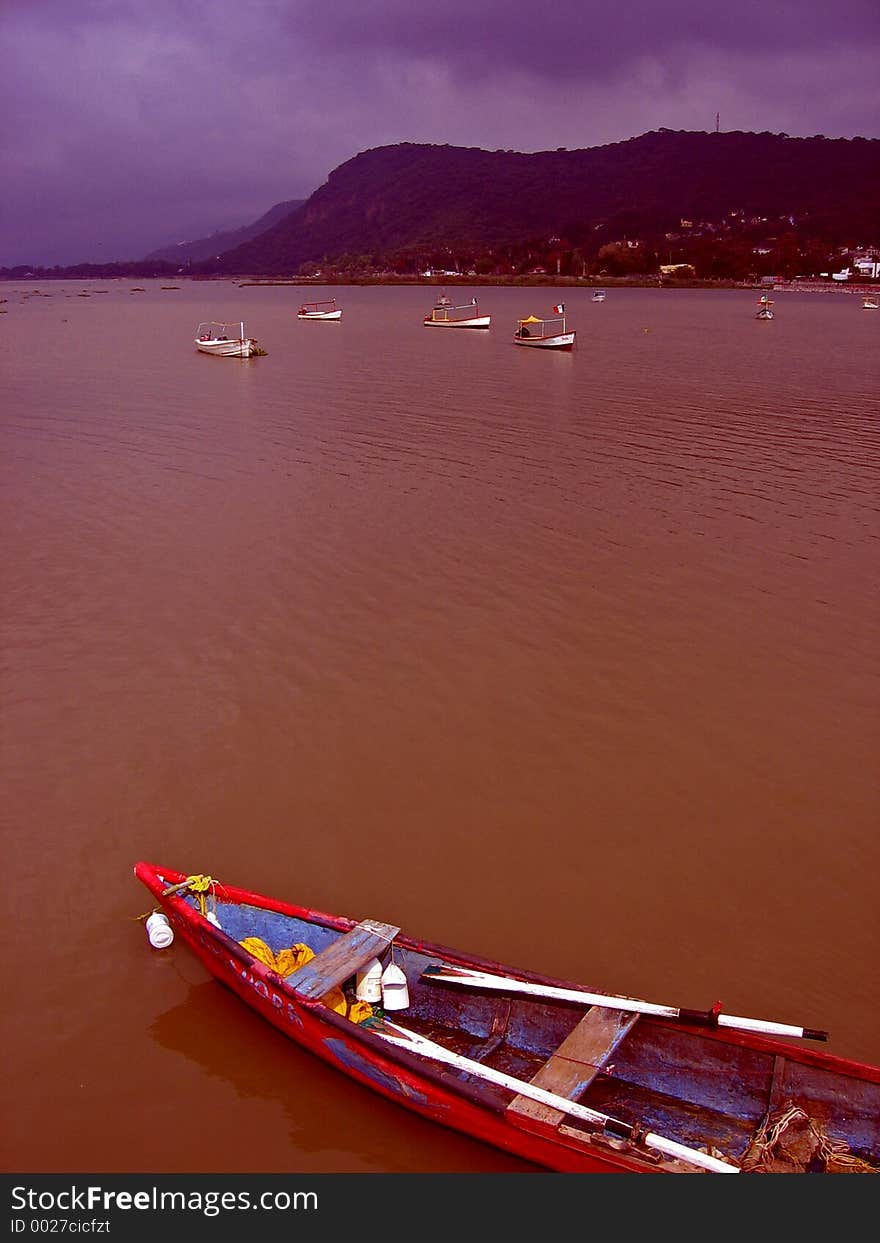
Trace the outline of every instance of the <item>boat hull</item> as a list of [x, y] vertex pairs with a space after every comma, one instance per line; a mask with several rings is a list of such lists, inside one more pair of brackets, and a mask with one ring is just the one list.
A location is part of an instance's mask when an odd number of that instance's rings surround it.
[[[316, 1003], [304, 1000], [261, 963], [250, 960], [241, 948], [180, 900], [161, 898], [163, 886], [139, 863], [135, 873], [152, 891], [173, 929], [213, 977], [236, 994], [246, 1005], [291, 1040], [357, 1082], [430, 1121], [458, 1131], [526, 1161], [557, 1172], [584, 1173], [658, 1172], [656, 1167], [611, 1150], [588, 1152], [508, 1124], [481, 1103], [478, 1090], [472, 1099], [443, 1085], [442, 1074], [421, 1068], [411, 1069], [377, 1037]], [[278, 902], [278, 910], [320, 918], [346, 933], [355, 922]], [[163, 869], [160, 874], [170, 885], [184, 880], [184, 874]], [[245, 901], [266, 899], [231, 887], [227, 891]], [[488, 969], [498, 965], [485, 960], [472, 959]]]
[[425, 326], [435, 326], [445, 328], [482, 329], [486, 329], [490, 328], [491, 316], [483, 316], [469, 319], [457, 320], [434, 319], [430, 317], [425, 317], [424, 322]]
[[221, 340], [214, 340], [204, 341], [196, 339], [195, 343], [199, 352], [214, 356], [247, 358], [257, 354], [257, 344], [255, 339]]
[[298, 319], [305, 320], [337, 321], [341, 319], [342, 315], [341, 309], [328, 312], [300, 313], [296, 314]]
[[[351, 1021], [307, 993], [307, 986], [294, 987], [298, 971], [285, 978], [250, 954], [233, 936], [238, 911], [256, 912], [268, 922], [281, 917], [299, 932], [307, 925], [319, 950], [364, 927], [355, 921], [268, 898], [232, 886], [212, 885], [226, 932], [206, 919], [194, 897], [167, 891], [187, 881], [186, 874], [140, 862], [134, 872], [166, 914], [176, 935], [193, 951], [208, 971], [276, 1029], [355, 1081], [419, 1115], [540, 1166], [557, 1172], [650, 1173], [696, 1172], [692, 1164], [660, 1156], [640, 1143], [566, 1125], [531, 1110], [515, 1110], [519, 1098], [487, 1088], [477, 1075], [456, 1076], [442, 1066], [391, 1045], [378, 1029]], [[863, 1141], [880, 1150], [877, 1117], [880, 1112], [880, 1070], [750, 1033], [708, 1030], [641, 1017], [647, 1040], [656, 1041], [667, 1092], [684, 1051], [697, 1040], [714, 1061], [699, 1068], [718, 1109], [744, 1084], [759, 1078], [763, 1089], [782, 1082], [794, 1092], [813, 1075], [829, 1080], [821, 1108], [826, 1108], [841, 1084], [852, 1085], [846, 1105], [858, 1110]], [[398, 960], [407, 962], [414, 986], [439, 1007], [439, 1019], [464, 1011], [471, 1016], [460, 1033], [469, 1032], [487, 999], [459, 998], [441, 985], [424, 984], [420, 965], [436, 961], [488, 972], [508, 971], [502, 965], [400, 935], [394, 939]], [[571, 1005], [548, 1006], [548, 1017], [566, 1030], [579, 1016], [571, 1017]], [[503, 1002], [512, 1024], [529, 1022], [529, 1003]], [[520, 971], [517, 978], [547, 987], [567, 983]], [[764, 1100], [749, 1085], [755, 1118]], [[415, 1022], [422, 1003], [416, 997], [408, 1022]], [[721, 1132], [710, 1131], [707, 1140], [725, 1142]], [[739, 1135], [742, 1120], [726, 1119]], [[689, 1101], [684, 1111], [688, 1119], [696, 1107]], [[627, 1056], [615, 1045], [614, 1060]], [[487, 1042], [483, 1056], [494, 1046], [491, 1037]], [[619, 1080], [626, 1090], [627, 1068]], [[618, 1076], [605, 1081], [613, 1088]]]
[[547, 337], [528, 337], [515, 336], [514, 340], [517, 345], [533, 348], [538, 348], [564, 350], [572, 350], [575, 342], [576, 333], [572, 331]]

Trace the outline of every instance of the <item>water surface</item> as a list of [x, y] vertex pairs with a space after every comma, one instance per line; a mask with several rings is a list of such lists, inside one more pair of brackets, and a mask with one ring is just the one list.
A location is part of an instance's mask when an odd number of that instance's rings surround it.
[[[775, 321], [755, 322], [754, 291], [611, 290], [604, 305], [579, 290], [466, 289], [494, 319], [488, 333], [424, 329], [431, 289], [365, 287], [333, 289], [345, 311], [340, 324], [296, 321], [301, 290], [180, 282], [7, 283], [2, 288], [2, 749], [7, 925], [3, 1168], [12, 1171], [514, 1171], [531, 1167], [405, 1113], [298, 1050], [209, 978], [181, 945], [153, 953], [136, 918], [151, 907], [131, 868], [140, 857], [331, 911], [397, 923], [414, 935], [626, 995], [831, 1029], [832, 1052], [880, 1063], [878, 878], [880, 323], [851, 295], [777, 294]], [[578, 339], [571, 355], [515, 348], [513, 323], [564, 298]], [[242, 319], [268, 354], [248, 360], [206, 358], [192, 344], [200, 319]]]

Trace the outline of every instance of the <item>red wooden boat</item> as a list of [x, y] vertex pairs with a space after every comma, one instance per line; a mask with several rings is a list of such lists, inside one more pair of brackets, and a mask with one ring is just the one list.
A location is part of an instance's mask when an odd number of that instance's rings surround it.
[[720, 1013], [692, 1011], [594, 991], [410, 938], [391, 924], [336, 916], [259, 895], [212, 879], [138, 862], [134, 872], [157, 901], [148, 929], [153, 944], [166, 947], [175, 933], [191, 948], [209, 971], [275, 1027], [355, 1080], [421, 1115], [553, 1171], [609, 1173], [880, 1172], [880, 1069], [841, 1058], [803, 1042], [825, 1040], [826, 1032]]

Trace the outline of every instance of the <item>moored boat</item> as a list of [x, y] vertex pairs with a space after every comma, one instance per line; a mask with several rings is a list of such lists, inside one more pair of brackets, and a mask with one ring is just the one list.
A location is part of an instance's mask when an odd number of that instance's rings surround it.
[[231, 323], [212, 321], [204, 321], [197, 326], [195, 344], [198, 350], [205, 353], [219, 356], [247, 358], [262, 353], [255, 338], [246, 337], [243, 322]]
[[440, 296], [423, 322], [427, 326], [437, 326], [449, 328], [476, 329], [489, 329], [492, 316], [480, 314], [476, 296], [469, 303], [456, 305], [445, 295]]
[[759, 310], [756, 314], [755, 318], [761, 320], [771, 320], [775, 317], [771, 308], [773, 304], [772, 300], [765, 294], [758, 301]]
[[593, 294], [592, 299], [593, 302], [604, 302], [606, 298], [606, 291], [601, 289], [597, 289]]
[[880, 309], [880, 302], [877, 297], [868, 294], [863, 301], [863, 309]]
[[880, 1070], [793, 1041], [825, 1040], [825, 1031], [722, 1014], [719, 1005], [702, 1013], [588, 990], [576, 984], [508, 967], [403, 934], [396, 925], [323, 913], [213, 880], [139, 861], [134, 872], [156, 901], [147, 929], [151, 944], [164, 951], [178, 934], [209, 972], [284, 1034], [361, 1084], [423, 1116], [549, 1169], [561, 1172], [689, 1173], [698, 1172], [880, 1172]]
[[531, 315], [517, 322], [514, 334], [515, 344], [526, 346], [566, 350], [573, 349], [576, 334], [575, 330], [567, 330], [564, 304], [559, 304], [553, 307], [553, 316], [548, 318], [541, 318]]
[[297, 319], [310, 320], [335, 321], [341, 320], [342, 310], [337, 304], [335, 299], [304, 302], [300, 307], [297, 314]]

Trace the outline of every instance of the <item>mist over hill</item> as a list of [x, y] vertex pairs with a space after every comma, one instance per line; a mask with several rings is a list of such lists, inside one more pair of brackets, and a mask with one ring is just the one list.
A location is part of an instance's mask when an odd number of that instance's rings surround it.
[[145, 261], [162, 261], [183, 266], [206, 260], [215, 259], [225, 252], [231, 250], [270, 229], [302, 205], [303, 199], [279, 202], [252, 224], [233, 230], [219, 231], [207, 237], [191, 241], [185, 241], [161, 247], [151, 252], [145, 257]]

